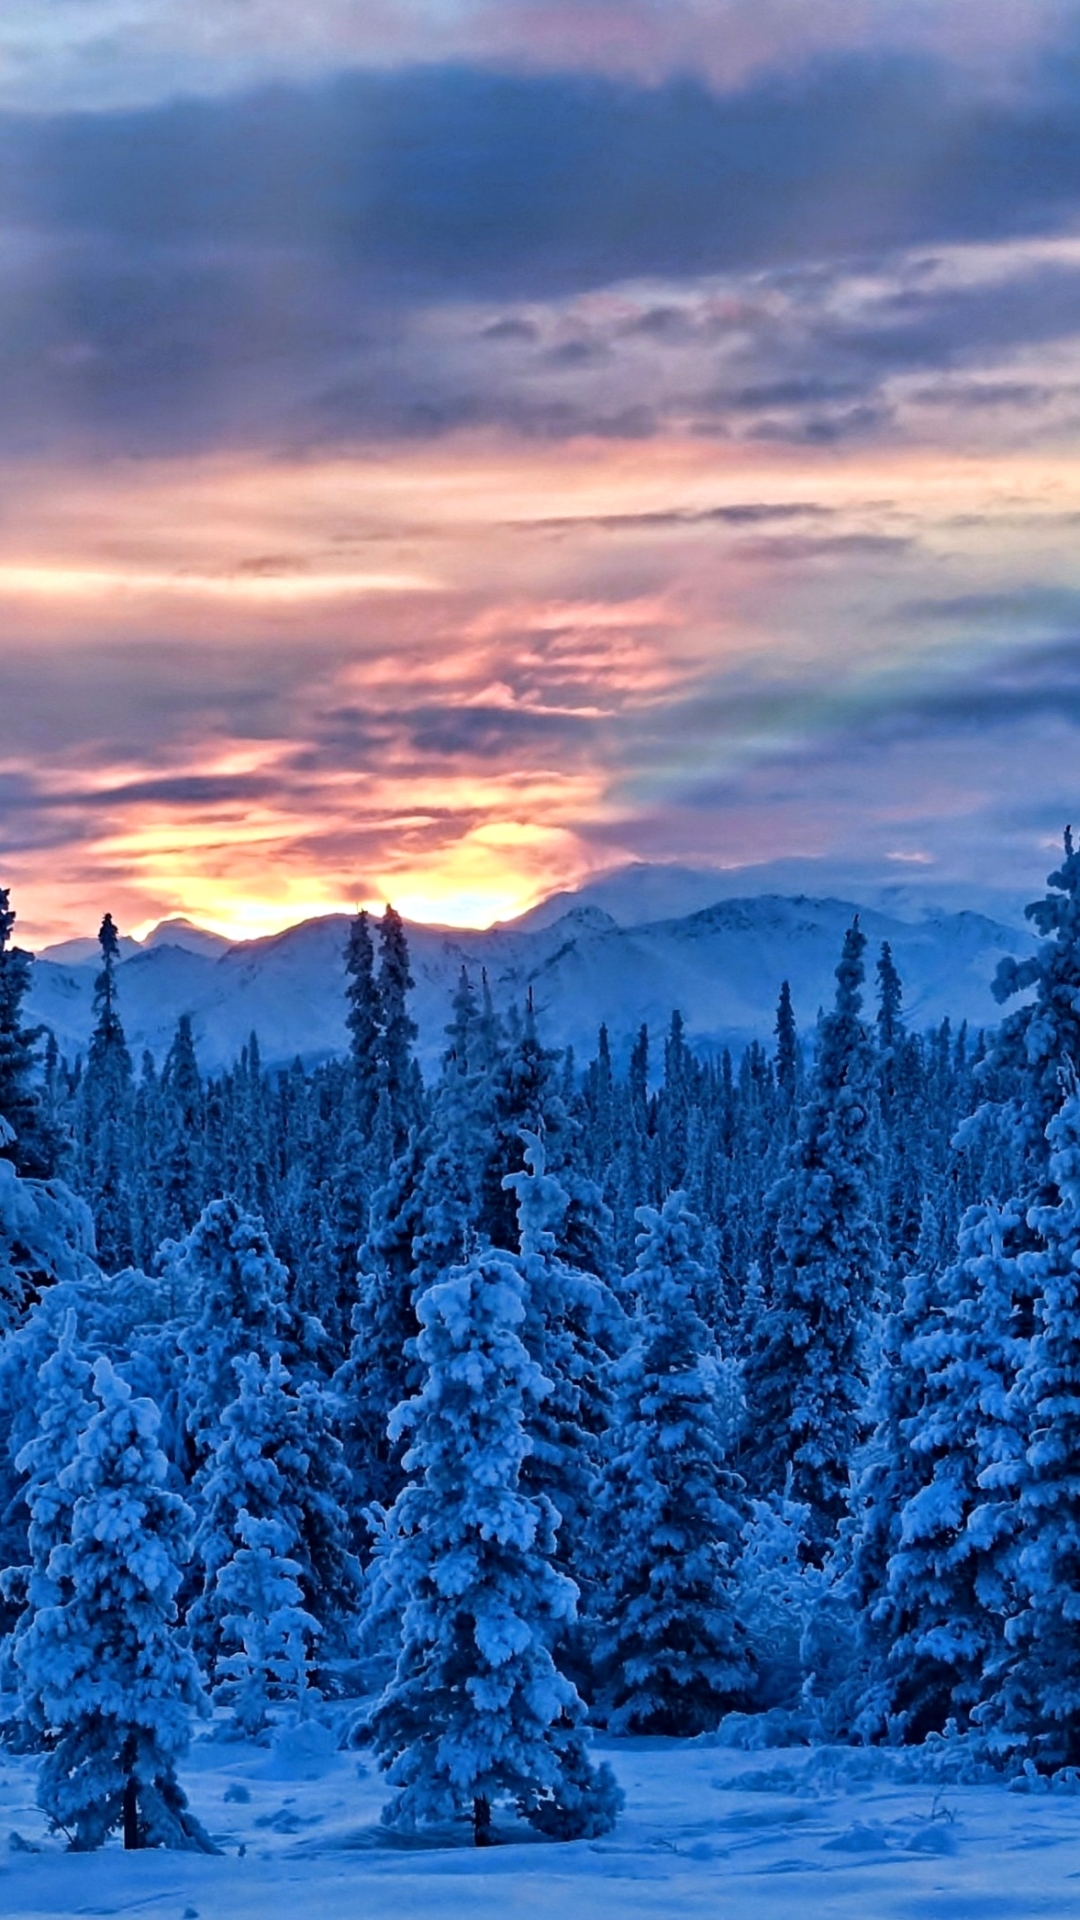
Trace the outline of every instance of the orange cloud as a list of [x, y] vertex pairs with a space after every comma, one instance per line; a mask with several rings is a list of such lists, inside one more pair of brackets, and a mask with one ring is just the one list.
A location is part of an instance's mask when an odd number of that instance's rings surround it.
[[[1037, 456], [725, 447], [686, 440], [539, 447], [468, 436], [361, 458], [262, 463], [232, 458], [108, 463], [93, 473], [28, 465], [11, 479], [0, 543], [0, 688], [7, 723], [0, 772], [4, 882], [13, 885], [25, 938], [88, 930], [108, 905], [129, 927], [180, 911], [232, 935], [271, 930], [304, 915], [392, 897], [404, 911], [458, 924], [510, 917], [546, 892], [647, 844], [644, 815], [660, 817], [690, 783], [724, 779], [905, 674], [1000, 644], [1001, 631], [961, 612], [943, 622], [912, 620], [903, 606], [938, 595], [943, 604], [1009, 587], [1035, 554], [1067, 585], [1062, 518], [1080, 510], [1080, 464], [1070, 451]], [[816, 845], [820, 832], [804, 818], [797, 836]]]

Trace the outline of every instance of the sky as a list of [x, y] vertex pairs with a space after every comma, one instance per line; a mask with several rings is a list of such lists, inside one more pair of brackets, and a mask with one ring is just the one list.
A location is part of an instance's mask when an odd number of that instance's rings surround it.
[[62, 0], [0, 10], [0, 869], [29, 945], [95, 930], [104, 910], [134, 933], [177, 913], [239, 938], [387, 897], [411, 918], [481, 926], [629, 860], [746, 870], [748, 892], [772, 862], [803, 861], [809, 889], [894, 887], [899, 899], [1011, 904], [1038, 893], [1065, 825], [1080, 811], [1080, 12], [1049, 0], [476, 0]]

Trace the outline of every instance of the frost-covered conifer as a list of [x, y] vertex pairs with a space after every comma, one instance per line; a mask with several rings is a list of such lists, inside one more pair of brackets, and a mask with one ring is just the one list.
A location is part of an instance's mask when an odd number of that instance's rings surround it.
[[548, 1500], [524, 1493], [519, 1476], [529, 1445], [525, 1429], [529, 1411], [548, 1386], [521, 1342], [525, 1312], [521, 1268], [512, 1256], [489, 1252], [456, 1269], [418, 1299], [425, 1384], [394, 1416], [394, 1429], [409, 1435], [405, 1463], [414, 1479], [395, 1502], [381, 1574], [387, 1597], [401, 1613], [401, 1647], [395, 1674], [371, 1714], [375, 1750], [398, 1794], [383, 1817], [401, 1827], [470, 1817], [478, 1845], [489, 1840], [492, 1809], [508, 1801], [540, 1830], [561, 1838], [603, 1832], [613, 1821], [620, 1796], [608, 1769], [593, 1773], [587, 1757], [581, 1700], [552, 1660], [552, 1644], [574, 1614], [576, 1590], [551, 1564], [556, 1516]]
[[867, 1328], [879, 1281], [881, 1260], [871, 1183], [875, 1171], [873, 1057], [861, 1013], [865, 939], [856, 922], [846, 936], [837, 975], [836, 1009], [821, 1021], [813, 1085], [791, 1155], [790, 1169], [776, 1194], [779, 1216], [773, 1253], [770, 1304], [746, 1367], [748, 1404], [747, 1480], [752, 1494], [783, 1490], [811, 1510], [811, 1554], [821, 1557], [844, 1512], [850, 1462], [861, 1433], [867, 1384]]
[[775, 1080], [782, 1105], [789, 1112], [794, 1106], [799, 1086], [801, 1066], [797, 1030], [789, 982], [785, 979], [781, 985], [774, 1030], [776, 1041], [775, 1066]]
[[827, 1574], [807, 1563], [805, 1549], [809, 1517], [806, 1507], [775, 1494], [767, 1500], [751, 1500], [736, 1571], [735, 1602], [737, 1616], [745, 1625], [749, 1654], [755, 1680], [753, 1703], [758, 1710], [798, 1708], [803, 1677], [802, 1652], [815, 1607], [827, 1588]]
[[202, 1205], [204, 1171], [203, 1134], [204, 1112], [203, 1091], [195, 1052], [190, 1015], [182, 1014], [161, 1075], [158, 1099], [160, 1118], [157, 1225], [160, 1238], [177, 1238], [190, 1231], [198, 1219]]
[[516, 1195], [526, 1312], [522, 1335], [527, 1349], [550, 1385], [529, 1416], [530, 1451], [523, 1471], [528, 1491], [548, 1495], [560, 1517], [558, 1560], [579, 1581], [587, 1576], [581, 1548], [595, 1491], [600, 1448], [611, 1416], [607, 1365], [625, 1338], [624, 1312], [612, 1291], [601, 1279], [568, 1264], [556, 1250], [569, 1199], [560, 1180], [546, 1171], [544, 1142], [526, 1130], [523, 1135], [526, 1170], [506, 1177], [507, 1188]]
[[898, 1706], [896, 1688], [904, 1689], [904, 1675], [891, 1669], [893, 1650], [904, 1624], [889, 1579], [890, 1560], [900, 1547], [902, 1514], [923, 1484], [927, 1464], [912, 1447], [911, 1439], [927, 1410], [928, 1366], [937, 1367], [937, 1348], [931, 1336], [942, 1321], [940, 1281], [932, 1267], [920, 1268], [906, 1279], [901, 1307], [888, 1317], [882, 1330], [879, 1363], [871, 1389], [868, 1411], [875, 1428], [853, 1471], [847, 1569], [843, 1588], [858, 1611], [862, 1654], [866, 1670], [857, 1728], [868, 1739], [883, 1735]]
[[[0, 1155], [0, 1336], [19, 1325], [35, 1302], [54, 1284], [85, 1278], [95, 1272], [93, 1222], [88, 1207], [61, 1181], [42, 1181], [20, 1178], [13, 1159]], [[12, 1145], [8, 1123], [0, 1115], [0, 1144]]]
[[171, 1251], [169, 1266], [173, 1282], [192, 1301], [192, 1318], [178, 1338], [184, 1356], [186, 1424], [193, 1441], [196, 1464], [207, 1458], [219, 1441], [223, 1411], [235, 1396], [234, 1357], [252, 1352], [266, 1358], [285, 1346], [290, 1320], [285, 1299], [287, 1271], [274, 1254], [261, 1221], [230, 1197], [210, 1203], [188, 1236]]
[[196, 1662], [176, 1634], [176, 1597], [192, 1514], [169, 1488], [167, 1463], [157, 1444], [158, 1414], [152, 1402], [134, 1397], [107, 1359], [94, 1365], [94, 1393], [100, 1407], [81, 1433], [74, 1459], [59, 1473], [59, 1490], [71, 1503], [70, 1536], [52, 1550], [48, 1571], [57, 1588], [57, 1602], [37, 1612], [17, 1651], [24, 1685], [40, 1702], [49, 1745], [38, 1780], [41, 1803], [55, 1827], [69, 1834], [76, 1850], [95, 1848], [122, 1822], [125, 1844], [209, 1848], [176, 1780], [176, 1765], [188, 1746], [192, 1716], [202, 1705]]
[[408, 994], [415, 984], [410, 971], [407, 939], [400, 916], [387, 904], [379, 928], [378, 1000], [380, 1021], [379, 1044], [379, 1110], [377, 1121], [387, 1142], [387, 1165], [405, 1150], [410, 1129], [420, 1121], [423, 1105], [421, 1080], [412, 1051], [418, 1029], [408, 1010]]
[[414, 1287], [424, 1287], [451, 1265], [464, 1261], [477, 1228], [480, 1206], [480, 1190], [491, 1115], [490, 1062], [472, 985], [464, 967], [452, 1003], [452, 1020], [446, 1031], [449, 1043], [443, 1058], [442, 1073], [434, 1092], [431, 1117], [424, 1136], [424, 1163], [417, 1194], [418, 1221], [413, 1239]]
[[9, 944], [16, 919], [8, 889], [0, 887], [0, 1119], [6, 1122], [9, 1131], [0, 1147], [0, 1156], [13, 1162], [19, 1174], [44, 1179], [54, 1172], [59, 1143], [36, 1083], [38, 1059], [35, 1049], [45, 1030], [41, 1027], [25, 1028], [22, 1022], [22, 1005], [30, 986], [33, 955]]
[[99, 934], [102, 964], [95, 981], [93, 1003], [96, 1020], [78, 1096], [75, 1118], [75, 1154], [79, 1186], [94, 1214], [99, 1258], [106, 1271], [114, 1272], [134, 1262], [133, 1227], [130, 1196], [133, 1094], [132, 1065], [119, 1012], [116, 972], [120, 956], [119, 936], [111, 915], [105, 914]]
[[1036, 1328], [1013, 1392], [1028, 1441], [1023, 1460], [1014, 1468], [1013, 1485], [1018, 1485], [1020, 1545], [1016, 1571], [1021, 1603], [1007, 1630], [1012, 1653], [987, 1716], [1007, 1743], [1012, 1739], [1046, 1768], [1080, 1765], [1080, 1315], [1080, 1097], [1073, 1072], [1067, 1099], [1047, 1128], [1050, 1179], [1058, 1200], [1029, 1210], [1028, 1225], [1038, 1235], [1038, 1247], [1019, 1256], [1026, 1288], [1035, 1298]]
[[360, 1250], [357, 1297], [351, 1316], [353, 1335], [348, 1354], [334, 1376], [334, 1392], [342, 1410], [342, 1438], [354, 1484], [353, 1505], [359, 1539], [369, 1533], [363, 1515], [370, 1505], [390, 1506], [404, 1483], [400, 1442], [390, 1438], [388, 1425], [392, 1411], [420, 1382], [413, 1345], [418, 1328], [414, 1307], [414, 1238], [423, 1223], [418, 1190], [424, 1163], [423, 1145], [415, 1133], [405, 1153], [395, 1161], [384, 1184], [373, 1195], [369, 1235]]
[[295, 1388], [279, 1355], [271, 1356], [268, 1366], [253, 1352], [232, 1362], [237, 1394], [222, 1413], [217, 1445], [193, 1484], [192, 1495], [201, 1514], [193, 1554], [200, 1570], [201, 1590], [188, 1612], [188, 1627], [210, 1677], [217, 1679], [222, 1656], [231, 1648], [225, 1616], [235, 1610], [232, 1595], [221, 1587], [220, 1570], [247, 1545], [240, 1520], [273, 1520], [284, 1532], [275, 1552], [296, 1565], [303, 1602], [330, 1651], [341, 1647], [360, 1599], [360, 1572], [348, 1545], [348, 1481], [340, 1443], [332, 1429], [324, 1391], [312, 1381]]
[[29, 1564], [0, 1575], [6, 1597], [22, 1604], [6, 1650], [17, 1677], [16, 1735], [21, 1745], [41, 1747], [48, 1723], [39, 1685], [32, 1684], [20, 1657], [37, 1614], [66, 1597], [51, 1567], [53, 1550], [69, 1541], [71, 1526], [72, 1493], [60, 1477], [74, 1458], [81, 1434], [94, 1411], [89, 1396], [91, 1368], [78, 1349], [76, 1313], [68, 1308], [57, 1347], [38, 1370], [32, 1409], [37, 1431], [18, 1451], [14, 1465], [25, 1478], [22, 1494], [29, 1516], [28, 1536]]
[[291, 1526], [283, 1517], [256, 1518], [242, 1507], [234, 1516], [235, 1541], [231, 1552], [215, 1573], [214, 1591], [221, 1641], [214, 1662], [216, 1681], [212, 1694], [216, 1704], [232, 1708], [236, 1731], [250, 1737], [263, 1733], [282, 1706], [300, 1718], [308, 1695], [313, 1650], [320, 1633], [319, 1623], [303, 1605], [300, 1564], [289, 1555], [294, 1542]]
[[375, 973], [374, 953], [368, 914], [361, 910], [350, 924], [346, 958], [348, 1015], [346, 1021], [350, 1036], [350, 1088], [352, 1112], [351, 1119], [364, 1145], [369, 1145], [374, 1128], [379, 1096], [379, 1039], [382, 1021], [382, 1008]]
[[879, 1707], [883, 1721], [911, 1740], [941, 1728], [950, 1716], [964, 1727], [987, 1693], [987, 1674], [1001, 1658], [1007, 1619], [1014, 1609], [1017, 1508], [1014, 1491], [1024, 1440], [1010, 1395], [1024, 1349], [1014, 1318], [1022, 1283], [1015, 1250], [1025, 1231], [1018, 1208], [987, 1203], [967, 1211], [959, 1238], [959, 1258], [944, 1276], [921, 1331], [912, 1331], [907, 1347], [908, 1365], [923, 1377], [916, 1408], [901, 1424], [919, 1486], [901, 1508], [884, 1590], [874, 1604], [876, 1630], [890, 1643], [880, 1676]]
[[1000, 962], [992, 991], [1002, 1003], [1017, 993], [1035, 987], [1034, 998], [1004, 1018], [982, 1073], [983, 1082], [1017, 1075], [1023, 1092], [1014, 1104], [1029, 1186], [1051, 1203], [1054, 1194], [1037, 1192], [1047, 1174], [1047, 1124], [1061, 1104], [1060, 1070], [1063, 1059], [1080, 1060], [1080, 849], [1074, 843], [1071, 828], [1065, 827], [1063, 861], [1048, 877], [1048, 895], [1024, 909], [1043, 939], [1035, 953], [1018, 961], [1009, 957]]
[[594, 1660], [613, 1730], [685, 1736], [714, 1726], [725, 1711], [744, 1701], [754, 1685], [744, 1629], [735, 1612], [734, 1585], [741, 1521], [737, 1500], [743, 1483], [729, 1468], [738, 1402], [735, 1384], [693, 1302], [696, 1263], [690, 1250], [694, 1223], [681, 1192], [668, 1197], [661, 1212], [640, 1208], [639, 1256], [632, 1282], [640, 1302], [635, 1344], [614, 1369], [619, 1394], [608, 1465], [601, 1481], [595, 1527], [600, 1590]]

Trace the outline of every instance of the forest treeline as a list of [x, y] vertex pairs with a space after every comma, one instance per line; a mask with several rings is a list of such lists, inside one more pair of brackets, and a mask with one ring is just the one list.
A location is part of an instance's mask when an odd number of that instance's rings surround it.
[[1080, 1765], [1080, 1491], [1072, 1479], [1080, 1425], [1080, 858], [1067, 831], [1063, 860], [1030, 915], [1043, 940], [1030, 960], [1002, 962], [995, 991], [1011, 1008], [992, 1032], [910, 1031], [889, 947], [872, 956], [856, 919], [838, 957], [834, 1006], [803, 1036], [781, 982], [773, 1044], [710, 1060], [695, 1055], [676, 1010], [664, 1034], [639, 1033], [625, 1075], [615, 1072], [604, 1028], [588, 1065], [546, 1045], [531, 1000], [507, 1022], [464, 971], [449, 1008], [441, 1072], [425, 1087], [415, 1059], [407, 940], [397, 914], [353, 920], [341, 975], [348, 1044], [339, 1059], [266, 1073], [255, 1035], [229, 1072], [205, 1076], [185, 1017], [164, 1060], [133, 1063], [124, 1036], [117, 931], [106, 914], [86, 1057], [71, 1064], [22, 1021], [32, 962], [13, 944], [14, 912], [0, 890], [0, 1575], [8, 1738], [41, 1749], [41, 1803], [80, 1847], [122, 1824], [127, 1843], [205, 1844], [175, 1778], [194, 1715], [257, 1736], [283, 1715], [356, 1696], [352, 1738], [371, 1742], [395, 1792], [386, 1817], [405, 1825], [466, 1816], [480, 1842], [503, 1805], [552, 1836], [604, 1831], [619, 1804], [614, 1778], [588, 1758], [587, 1722], [618, 1732], [697, 1734], [736, 1711], [757, 1716], [761, 1737], [969, 1741], [982, 1760], [1054, 1773]]

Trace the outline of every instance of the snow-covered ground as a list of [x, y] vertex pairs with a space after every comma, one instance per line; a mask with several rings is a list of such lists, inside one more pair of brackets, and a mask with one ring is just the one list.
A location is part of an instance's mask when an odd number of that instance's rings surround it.
[[421, 1915], [450, 1920], [713, 1920], [914, 1920], [1014, 1920], [1080, 1914], [1080, 1795], [1015, 1793], [1002, 1784], [944, 1784], [918, 1755], [831, 1749], [742, 1752], [695, 1742], [644, 1740], [598, 1743], [614, 1764], [628, 1801], [614, 1834], [601, 1841], [561, 1845], [515, 1835], [483, 1854], [436, 1836], [413, 1842], [388, 1835], [377, 1823], [387, 1786], [363, 1755], [220, 1744], [198, 1740], [182, 1773], [195, 1810], [223, 1849], [221, 1858], [154, 1852], [125, 1855], [115, 1843], [95, 1855], [70, 1855], [46, 1835], [34, 1802], [34, 1761], [0, 1754], [0, 1912], [9, 1920], [30, 1916], [132, 1915], [153, 1920], [408, 1920]]

